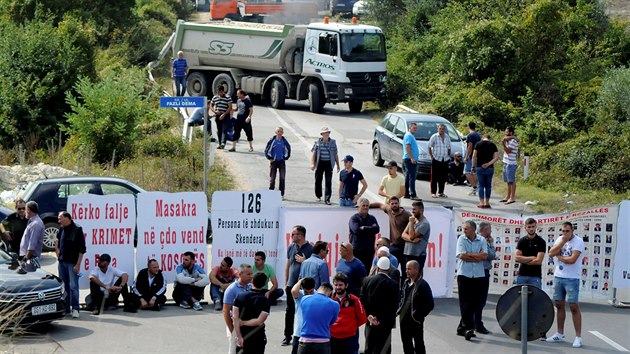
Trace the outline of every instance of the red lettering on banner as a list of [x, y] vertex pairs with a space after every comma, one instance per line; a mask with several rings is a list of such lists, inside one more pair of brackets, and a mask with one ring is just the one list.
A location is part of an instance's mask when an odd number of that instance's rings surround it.
[[182, 199], [177, 203], [172, 204], [168, 203], [161, 199], [157, 199], [155, 207], [155, 217], [191, 217], [197, 216], [197, 205], [194, 203], [187, 203]]
[[73, 203], [71, 206], [71, 211], [73, 219], [84, 220], [94, 220], [100, 218], [100, 210], [98, 207], [94, 207], [91, 202], [86, 205], [88, 206], [83, 206], [83, 203]]
[[[436, 254], [436, 245], [433, 241], [428, 243], [427, 252], [427, 257], [426, 264], [427, 268], [441, 268], [443, 263], [442, 261], [443, 235], [441, 232], [438, 236], [437, 255]], [[438, 259], [436, 263], [436, 261], [436, 255]]]
[[124, 219], [129, 219], [129, 211], [127, 206], [125, 206], [121, 203], [115, 203], [112, 205], [106, 202], [105, 207], [105, 219], [114, 220], [120, 222]]
[[185, 230], [181, 231], [180, 236], [181, 234], [181, 241], [183, 244], [204, 243], [205, 243], [205, 227], [202, 226], [200, 230]]
[[161, 231], [160, 234], [160, 243], [163, 244], [175, 244], [176, 242], [176, 231], [172, 230], [171, 230], [170, 226], [168, 226], [166, 231]]
[[100, 229], [92, 229], [92, 245], [107, 245], [130, 244], [131, 242], [131, 237], [133, 232], [133, 228], [102, 228]]
[[[111, 261], [109, 265], [113, 267], [116, 267], [117, 265], [117, 258], [113, 256], [111, 256]], [[94, 254], [94, 264], [98, 264], [99, 262], [100, 254]]]

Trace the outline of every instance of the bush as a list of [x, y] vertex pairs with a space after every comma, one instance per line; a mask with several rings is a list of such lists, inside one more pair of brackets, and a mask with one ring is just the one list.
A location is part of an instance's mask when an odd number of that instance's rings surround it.
[[93, 151], [95, 162], [104, 163], [112, 161], [117, 162], [132, 155], [132, 146], [138, 136], [138, 122], [142, 121], [147, 115], [151, 115], [154, 109], [149, 102], [156, 95], [145, 88], [145, 73], [139, 69], [127, 69], [117, 72], [111, 71], [107, 73], [105, 77], [94, 83], [84, 78], [80, 79], [76, 87], [77, 97], [69, 93], [66, 99], [71, 108], [71, 112], [67, 114], [69, 126], [64, 128], [78, 141], [80, 149]]

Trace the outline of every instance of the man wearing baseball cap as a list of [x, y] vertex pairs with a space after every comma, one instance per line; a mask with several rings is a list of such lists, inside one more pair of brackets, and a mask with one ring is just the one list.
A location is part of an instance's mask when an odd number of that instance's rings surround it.
[[[339, 194], [340, 200], [339, 205], [343, 207], [355, 207], [359, 199], [367, 189], [367, 182], [360, 171], [353, 168], [353, 164], [354, 158], [350, 155], [346, 155], [343, 160], [344, 168], [340, 173], [339, 178], [340, 182], [339, 187]], [[362, 187], [359, 193], [359, 182], [361, 183]]]

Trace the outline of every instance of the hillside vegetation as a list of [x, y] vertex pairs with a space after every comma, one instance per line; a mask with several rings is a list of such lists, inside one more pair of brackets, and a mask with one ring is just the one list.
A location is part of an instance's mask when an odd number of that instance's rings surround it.
[[532, 156], [531, 175], [528, 183], [555, 191], [579, 192], [590, 190], [606, 192], [600, 203], [629, 197], [630, 182], [630, 34], [628, 23], [616, 18], [610, 18], [603, 3], [596, 0], [422, 0], [368, 0], [368, 9], [374, 21], [384, 29], [388, 38], [388, 100], [384, 104], [387, 108], [402, 98], [406, 104], [419, 110], [439, 114], [457, 123], [463, 130], [468, 121], [481, 123], [483, 132], [502, 131], [508, 126], [515, 126], [524, 153]]

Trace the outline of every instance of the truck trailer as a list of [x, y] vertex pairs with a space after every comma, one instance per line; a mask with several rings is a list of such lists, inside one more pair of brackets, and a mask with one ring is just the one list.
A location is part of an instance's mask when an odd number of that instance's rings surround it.
[[377, 27], [352, 23], [329, 23], [326, 18], [324, 22], [305, 25], [279, 25], [226, 21], [203, 24], [178, 21], [172, 48], [174, 56], [181, 49], [188, 63], [187, 92], [192, 96], [203, 96], [215, 94], [219, 86], [223, 86], [229, 96], [234, 97], [238, 87], [253, 95], [259, 95], [274, 108], [283, 109], [286, 99], [308, 100], [310, 112], [320, 112], [326, 103], [347, 102], [352, 113], [360, 112], [364, 101], [375, 101], [383, 97], [386, 78], [386, 50], [384, 33]]

